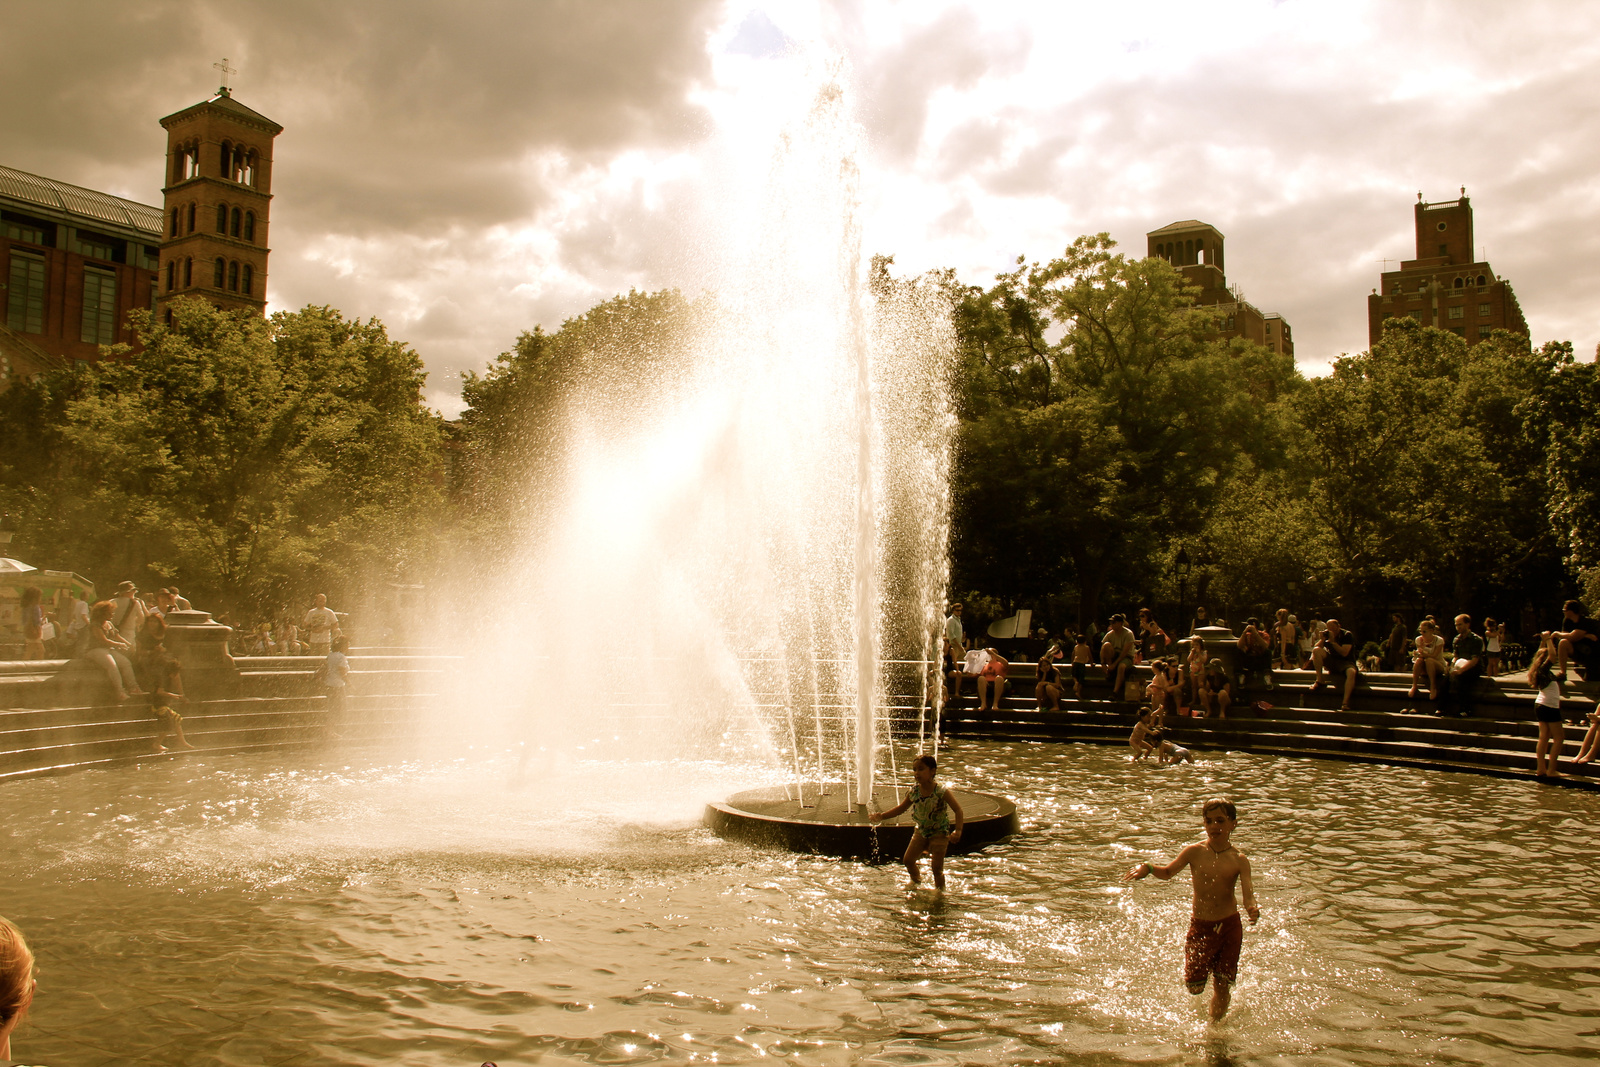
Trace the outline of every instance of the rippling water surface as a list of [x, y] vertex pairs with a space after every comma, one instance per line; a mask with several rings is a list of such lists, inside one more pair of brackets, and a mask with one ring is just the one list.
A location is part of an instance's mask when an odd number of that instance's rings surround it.
[[[703, 799], [758, 783], [755, 767], [582, 762], [517, 769], [511, 760], [422, 762], [207, 756], [0, 785], [7, 848], [0, 862], [0, 909], [28, 932], [42, 964], [35, 1010], [14, 1041], [14, 1054], [56, 1064], [388, 1064], [750, 1062], [778, 1058], [793, 1064], [1186, 1063], [1583, 1063], [1600, 1056], [1600, 882], [1593, 856], [1600, 797], [1564, 789], [1402, 769], [1221, 754], [1192, 767], [1129, 766], [1114, 750], [1093, 747], [962, 743], [941, 760], [945, 782], [1016, 798], [1026, 830], [1007, 844], [954, 860], [949, 893], [907, 892], [902, 871], [726, 844], [697, 827]], [[1247, 934], [1233, 1013], [1216, 1028], [1178, 982], [1188, 880], [1127, 886], [1120, 876], [1138, 858], [1167, 857], [1199, 834], [1198, 800], [1216, 792], [1234, 796], [1242, 812], [1235, 841], [1253, 860], [1263, 917]]]

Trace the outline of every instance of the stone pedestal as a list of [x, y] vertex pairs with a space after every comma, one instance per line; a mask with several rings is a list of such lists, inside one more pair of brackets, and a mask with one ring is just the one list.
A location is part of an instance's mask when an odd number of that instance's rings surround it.
[[1228, 628], [1220, 626], [1207, 626], [1195, 630], [1192, 636], [1199, 638], [1203, 641], [1208, 662], [1213, 658], [1221, 659], [1227, 678], [1237, 679], [1238, 659], [1239, 651], [1237, 645], [1238, 635]]
[[181, 665], [185, 694], [191, 701], [225, 699], [237, 696], [240, 684], [239, 670], [227, 647], [234, 630], [230, 627], [213, 621], [209, 612], [197, 610], [169, 611], [165, 617], [168, 628], [164, 643], [167, 650]]

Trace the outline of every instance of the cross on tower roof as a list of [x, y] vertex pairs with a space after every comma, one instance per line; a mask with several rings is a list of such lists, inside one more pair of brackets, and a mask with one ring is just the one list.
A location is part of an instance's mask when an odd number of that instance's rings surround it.
[[220, 63], [214, 63], [213, 67], [222, 73], [222, 79], [223, 83], [218, 91], [218, 95], [229, 96], [229, 76], [238, 70], [228, 65], [228, 60], [225, 56]]

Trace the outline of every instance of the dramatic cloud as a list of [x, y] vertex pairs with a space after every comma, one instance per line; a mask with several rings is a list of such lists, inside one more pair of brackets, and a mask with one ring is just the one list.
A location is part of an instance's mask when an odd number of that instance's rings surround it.
[[[1109, 230], [1130, 254], [1143, 254], [1145, 232], [1179, 219], [1201, 218], [1227, 234], [1229, 278], [1263, 309], [1282, 312], [1295, 327], [1298, 357], [1314, 373], [1337, 354], [1366, 347], [1366, 299], [1385, 263], [1414, 257], [1411, 206], [1419, 189], [1430, 200], [1454, 199], [1463, 184], [1474, 201], [1479, 252], [1514, 283], [1537, 339], [1574, 339], [1585, 356], [1594, 351], [1600, 329], [1581, 294], [1600, 286], [1595, 217], [1600, 210], [1600, 114], [1592, 105], [1600, 61], [1600, 12], [1559, 4], [1502, 7], [1445, 5], [1374, 6], [1287, 3], [1229, 6], [1144, 4], [1124, 9], [1085, 5], [973, 5], [903, 14], [898, 25], [859, 17], [840, 22], [873, 114], [912, 116], [874, 142], [880, 162], [870, 235], [876, 246], [893, 247], [903, 267], [955, 266], [976, 281], [1008, 268], [1017, 254], [1047, 258], [1080, 233]], [[908, 53], [961, 48], [942, 82], [917, 82], [902, 75]], [[1026, 54], [992, 45], [1025, 33]], [[921, 133], [914, 149], [904, 142], [909, 125]]]
[[549, 327], [620, 290], [715, 285], [714, 246], [734, 215], [730, 206], [769, 160], [778, 120], [811, 74], [843, 55], [868, 143], [862, 206], [869, 250], [893, 253], [904, 270], [949, 266], [982, 283], [1023, 255], [1047, 259], [1081, 233], [1109, 230], [1130, 254], [1142, 254], [1147, 229], [1199, 217], [1228, 235], [1228, 275], [1256, 305], [1288, 317], [1306, 370], [1366, 345], [1365, 298], [1387, 261], [1412, 257], [1411, 206], [1419, 189], [1431, 201], [1472, 195], [1480, 250], [1514, 284], [1538, 340], [1573, 339], [1586, 356], [1600, 339], [1589, 296], [1600, 284], [1600, 131], [1592, 86], [1600, 83], [1600, 10], [1577, 5], [1327, 4], [1298, 0], [1227, 5], [740, 0], [481, 0], [477, 2], [148, 0], [140, 5], [58, 0], [0, 8], [5, 40], [46, 42], [71, 25], [70, 49], [10, 48], [0, 87], [13, 106], [0, 110], [0, 163], [158, 204], [165, 139], [156, 119], [206, 97], [218, 82], [211, 63], [229, 56], [239, 99], [285, 125], [275, 160], [271, 306], [329, 303], [354, 316], [378, 316], [429, 361], [432, 401], [453, 412], [462, 370], [479, 368], [535, 322]]

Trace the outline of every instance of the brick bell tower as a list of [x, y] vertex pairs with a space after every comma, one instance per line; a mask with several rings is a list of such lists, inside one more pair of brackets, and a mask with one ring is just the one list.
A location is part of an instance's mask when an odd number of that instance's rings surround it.
[[[232, 98], [226, 83], [214, 97], [159, 120], [168, 133], [167, 174], [164, 190], [164, 235], [159, 257], [157, 315], [163, 320], [170, 320], [169, 302], [180, 295], [203, 298], [224, 309], [246, 308], [265, 314], [273, 143], [283, 127]], [[227, 75], [226, 60], [220, 66]]]

